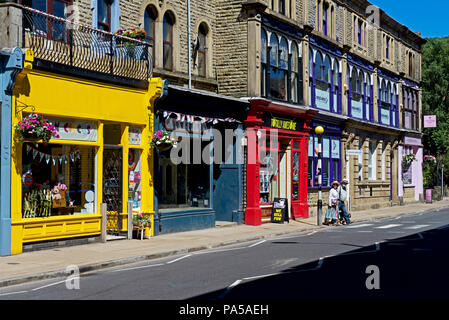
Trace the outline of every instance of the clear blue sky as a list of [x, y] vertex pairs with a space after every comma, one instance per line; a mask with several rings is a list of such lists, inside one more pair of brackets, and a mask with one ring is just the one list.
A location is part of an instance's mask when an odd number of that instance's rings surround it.
[[442, 37], [449, 36], [449, 18], [448, 14], [449, 10], [449, 0], [374, 0], [367, 0], [372, 4], [380, 8], [391, 17], [400, 23], [406, 26], [413, 32], [421, 32], [423, 38], [432, 37]]

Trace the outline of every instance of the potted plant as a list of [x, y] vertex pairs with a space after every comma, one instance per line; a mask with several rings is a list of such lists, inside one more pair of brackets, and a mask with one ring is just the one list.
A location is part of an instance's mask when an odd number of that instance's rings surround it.
[[134, 215], [133, 216], [133, 225], [139, 228], [145, 228], [150, 226], [151, 222], [150, 217], [140, 212]]
[[125, 37], [142, 41], [145, 39], [146, 34], [145, 30], [141, 30], [133, 28], [132, 28], [128, 30], [124, 29], [120, 29], [115, 32], [114, 35], [119, 36], [119, 42], [122, 43], [129, 57], [133, 58], [134, 56], [135, 49], [138, 44], [138, 42], [133, 41], [121, 37]]
[[151, 146], [156, 148], [162, 151], [164, 151], [177, 146], [177, 141], [176, 139], [171, 137], [168, 132], [160, 130], [154, 134], [150, 143]]
[[20, 121], [15, 125], [15, 130], [20, 136], [20, 140], [22, 141], [26, 139], [36, 139], [34, 140], [42, 139], [46, 144], [52, 137], [59, 138], [56, 129], [48, 120], [44, 118], [42, 114], [31, 113]]

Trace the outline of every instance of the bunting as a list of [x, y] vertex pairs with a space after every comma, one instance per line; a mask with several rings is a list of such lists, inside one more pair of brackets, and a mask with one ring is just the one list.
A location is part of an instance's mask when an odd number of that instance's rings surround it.
[[45, 153], [35, 149], [31, 145], [27, 144], [26, 147], [26, 151], [27, 155], [31, 155], [33, 159], [38, 159], [40, 163], [44, 160], [46, 164], [52, 163], [54, 167], [58, 161], [60, 165], [64, 162], [64, 164], [68, 164], [68, 160], [70, 157], [71, 162], [75, 162], [76, 160], [81, 158], [79, 151], [69, 152], [69, 156], [66, 155], [68, 154], [60, 155], [53, 155]]

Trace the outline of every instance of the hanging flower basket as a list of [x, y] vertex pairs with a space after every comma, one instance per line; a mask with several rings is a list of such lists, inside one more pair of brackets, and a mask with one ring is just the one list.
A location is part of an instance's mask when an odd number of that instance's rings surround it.
[[416, 158], [414, 154], [412, 153], [410, 153], [403, 156], [403, 161], [406, 165], [410, 165], [412, 162], [416, 160]]
[[161, 151], [165, 151], [177, 146], [177, 141], [176, 139], [171, 137], [168, 132], [160, 130], [154, 134], [150, 143], [151, 146]]
[[435, 165], [437, 162], [436, 158], [434, 156], [430, 155], [425, 155], [423, 158], [423, 160], [430, 163]]
[[44, 118], [42, 114], [31, 113], [20, 121], [14, 126], [17, 134], [19, 134], [20, 141], [29, 140], [37, 140], [42, 139], [46, 144], [52, 137], [59, 138], [56, 129], [48, 120]]

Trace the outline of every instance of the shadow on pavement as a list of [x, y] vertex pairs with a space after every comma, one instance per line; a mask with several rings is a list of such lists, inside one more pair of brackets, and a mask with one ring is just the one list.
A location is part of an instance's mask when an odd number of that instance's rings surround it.
[[237, 285], [194, 297], [189, 300], [228, 301], [235, 300], [260, 301], [313, 300], [317, 301], [330, 300], [420, 300], [449, 300], [449, 226], [430, 230], [400, 238], [387, 240], [379, 244], [361, 248], [338, 255], [287, 269], [275, 275], [251, 279], [242, 279]]

